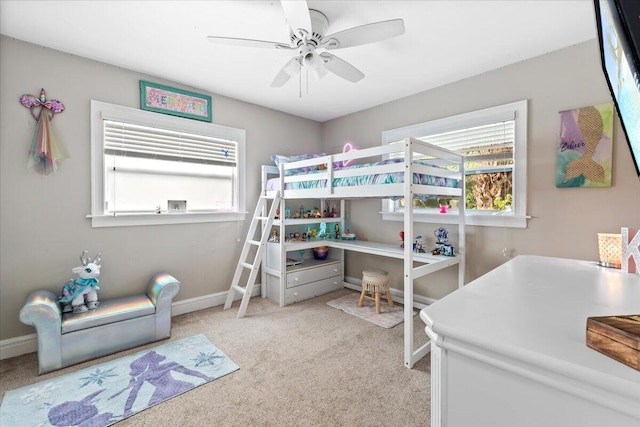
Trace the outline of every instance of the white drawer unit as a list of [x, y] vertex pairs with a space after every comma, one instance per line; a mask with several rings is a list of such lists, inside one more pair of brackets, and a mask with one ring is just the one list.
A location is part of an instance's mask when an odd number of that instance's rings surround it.
[[[314, 297], [343, 288], [343, 250], [335, 248], [330, 249], [327, 259], [323, 260], [314, 259], [313, 242], [297, 243], [287, 243], [283, 246], [279, 243], [269, 242], [267, 246], [265, 258], [263, 279], [265, 296], [283, 306]], [[282, 261], [283, 247], [287, 258], [302, 262], [296, 265], [288, 266]], [[317, 242], [316, 246], [322, 244]]]
[[289, 270], [287, 273], [286, 287], [291, 288], [322, 280], [330, 277], [341, 276], [342, 272], [342, 262], [332, 262], [326, 264], [313, 266], [308, 268], [294, 269]]

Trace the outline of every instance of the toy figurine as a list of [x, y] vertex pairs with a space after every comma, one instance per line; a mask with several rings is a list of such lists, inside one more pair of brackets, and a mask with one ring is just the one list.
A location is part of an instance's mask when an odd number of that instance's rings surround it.
[[336, 224], [335, 227], [335, 239], [340, 239], [340, 229], [339, 224]]
[[434, 234], [436, 237], [436, 248], [432, 252], [433, 256], [434, 255], [455, 256], [455, 250], [454, 246], [449, 243], [448, 238], [448, 230], [442, 227], [435, 230]]
[[285, 210], [285, 219], [290, 219], [291, 217], [291, 211], [289, 207], [286, 207]]
[[80, 257], [82, 266], [72, 268], [72, 272], [78, 274], [78, 278], [69, 280], [64, 286], [62, 290], [62, 295], [59, 299], [63, 312], [83, 313], [98, 307], [99, 303], [97, 295], [97, 291], [100, 289], [98, 285], [99, 280], [97, 278], [100, 273], [100, 267], [101, 255], [99, 252], [93, 261], [87, 256], [88, 252], [84, 250]]
[[274, 229], [275, 230], [272, 230], [270, 237], [268, 241], [271, 242], [279, 242], [279, 235], [278, 231]]
[[425, 253], [423, 241], [423, 236], [421, 235], [417, 235], [414, 243], [413, 244], [413, 251], [419, 253]]

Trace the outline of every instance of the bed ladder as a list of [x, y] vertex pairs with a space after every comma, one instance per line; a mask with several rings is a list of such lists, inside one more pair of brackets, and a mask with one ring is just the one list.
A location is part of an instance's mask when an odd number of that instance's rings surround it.
[[[238, 313], [237, 318], [242, 318], [245, 314], [247, 306], [251, 296], [259, 268], [263, 258], [266, 245], [275, 216], [280, 203], [280, 192], [276, 191], [275, 195], [272, 199], [272, 203], [267, 216], [263, 216], [266, 211], [267, 203], [272, 198], [265, 195], [261, 195], [256, 207], [240, 257], [235, 272], [225, 303], [224, 309], [231, 308], [236, 292], [242, 295], [242, 298]], [[244, 268], [251, 270], [245, 287], [239, 286], [239, 282]], [[254, 259], [252, 263], [248, 263], [247, 260], [251, 246], [257, 246], [257, 248]], [[257, 229], [261, 230], [259, 240], [254, 239]], [[266, 221], [262, 227], [258, 227], [258, 223], [262, 221]]]

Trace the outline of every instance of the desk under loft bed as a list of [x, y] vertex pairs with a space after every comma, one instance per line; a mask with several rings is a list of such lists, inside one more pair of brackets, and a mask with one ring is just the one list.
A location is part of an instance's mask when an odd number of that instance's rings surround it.
[[[280, 217], [272, 223], [279, 236], [278, 241], [269, 243], [262, 265], [262, 296], [271, 298], [283, 305], [342, 288], [344, 284], [344, 251], [353, 251], [404, 260], [404, 365], [410, 368], [430, 351], [430, 342], [414, 350], [413, 335], [414, 280], [439, 270], [458, 265], [459, 288], [464, 285], [465, 255], [465, 220], [463, 203], [458, 204], [458, 240], [455, 244], [456, 257], [413, 252], [414, 220], [413, 203], [405, 203], [403, 232], [407, 243], [402, 249], [397, 243], [389, 244], [357, 240], [344, 240], [329, 231], [329, 235], [298, 241], [287, 240], [287, 227], [302, 227], [324, 223], [339, 224], [340, 233], [345, 231], [345, 201], [366, 198], [391, 198], [409, 200], [437, 196], [464, 197], [464, 170], [463, 155], [411, 138], [381, 146], [285, 163], [275, 166], [262, 166], [262, 186], [264, 195], [271, 198], [280, 190]], [[341, 204], [337, 216], [314, 215], [310, 218], [286, 218], [287, 204], [306, 199], [320, 200], [321, 212], [326, 211], [328, 200]], [[333, 257], [321, 261], [306, 259], [303, 268], [299, 265], [288, 265], [288, 254], [309, 250], [319, 246], [329, 246]], [[357, 224], [357, 218], [350, 218], [350, 224]]]

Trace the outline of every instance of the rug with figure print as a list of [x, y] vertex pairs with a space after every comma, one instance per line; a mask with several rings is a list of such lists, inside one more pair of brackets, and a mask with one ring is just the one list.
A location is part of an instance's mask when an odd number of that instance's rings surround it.
[[113, 424], [136, 413], [211, 381], [238, 370], [238, 366], [203, 335], [196, 335], [75, 372], [6, 392], [0, 408], [0, 418], [2, 426], [71, 426], [82, 425], [99, 427]]

